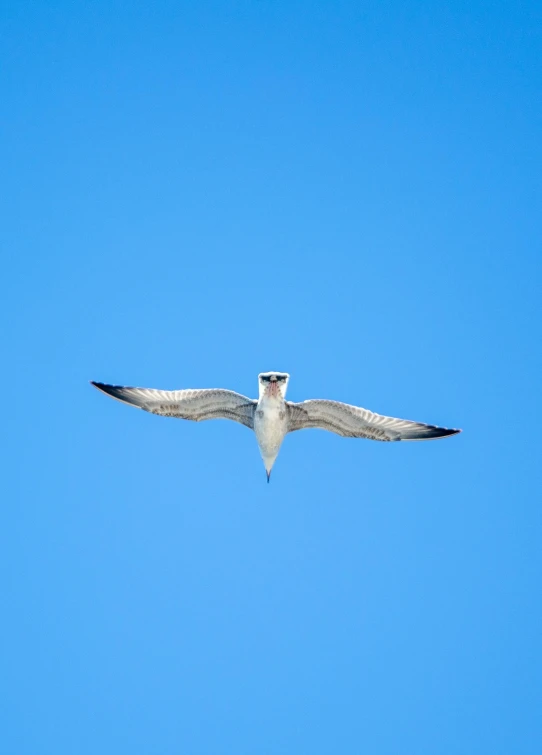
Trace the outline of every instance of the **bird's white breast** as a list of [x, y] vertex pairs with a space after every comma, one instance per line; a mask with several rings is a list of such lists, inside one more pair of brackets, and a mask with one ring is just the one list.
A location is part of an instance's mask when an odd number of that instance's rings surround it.
[[256, 435], [258, 443], [263, 453], [267, 455], [272, 455], [277, 453], [279, 448], [286, 433], [287, 425], [286, 412], [286, 408], [284, 400], [275, 398], [263, 397], [258, 403], [255, 413], [254, 422], [254, 431]]

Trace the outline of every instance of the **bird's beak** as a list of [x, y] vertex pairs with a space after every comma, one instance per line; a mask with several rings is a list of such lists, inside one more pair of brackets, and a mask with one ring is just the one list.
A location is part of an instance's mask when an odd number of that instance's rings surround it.
[[269, 383], [268, 393], [269, 392], [270, 397], [277, 397], [279, 394], [279, 386], [278, 382], [274, 381], [273, 381]]

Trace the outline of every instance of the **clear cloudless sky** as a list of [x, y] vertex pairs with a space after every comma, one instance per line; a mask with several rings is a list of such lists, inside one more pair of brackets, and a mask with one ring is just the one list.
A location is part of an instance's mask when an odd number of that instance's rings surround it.
[[[541, 239], [541, 19], [539, 3], [472, 0], [426, 3], [330, 1], [13, 2], [2, 3], [0, 58], [0, 237], [2, 261], [2, 418], [0, 750], [11, 755], [359, 755], [537, 755], [542, 752]], [[274, 369], [291, 373], [288, 399], [328, 397], [396, 416], [464, 429], [461, 435], [435, 443], [373, 443], [310, 430], [286, 437], [268, 486], [253, 433], [232, 422], [178, 422], [133, 410], [96, 392], [88, 380], [162, 388], [226, 387], [256, 397], [258, 372]]]

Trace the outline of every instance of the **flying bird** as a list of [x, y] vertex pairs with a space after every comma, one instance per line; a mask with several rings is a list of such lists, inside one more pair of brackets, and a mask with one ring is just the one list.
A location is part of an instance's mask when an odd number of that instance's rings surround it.
[[104, 393], [120, 401], [157, 415], [197, 421], [213, 419], [229, 419], [240, 423], [254, 430], [269, 482], [271, 471], [286, 433], [312, 428], [327, 430], [344, 437], [368, 439], [382, 441], [413, 441], [437, 439], [457, 434], [462, 431], [379, 415], [363, 408], [335, 401], [323, 399], [314, 399], [296, 403], [285, 400], [290, 374], [272, 371], [258, 374], [260, 397], [256, 400], [227, 389], [190, 389], [170, 391], [144, 388], [117, 386], [91, 381], [92, 385]]

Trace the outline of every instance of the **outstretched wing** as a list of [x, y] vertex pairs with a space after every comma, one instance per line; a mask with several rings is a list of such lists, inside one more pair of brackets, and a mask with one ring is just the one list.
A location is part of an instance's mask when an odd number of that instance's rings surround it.
[[444, 428], [406, 420], [383, 416], [362, 408], [331, 400], [310, 400], [299, 403], [286, 402], [288, 413], [288, 432], [304, 429], [318, 428], [330, 431], [344, 437], [363, 438], [382, 441], [425, 440], [441, 438], [459, 433], [461, 430]]
[[179, 390], [171, 391], [132, 387], [114, 386], [92, 381], [92, 385], [108, 395], [120, 401], [157, 415], [197, 421], [212, 419], [230, 419], [253, 429], [254, 408], [257, 402], [247, 397], [232, 391], [224, 389], [213, 389]]

